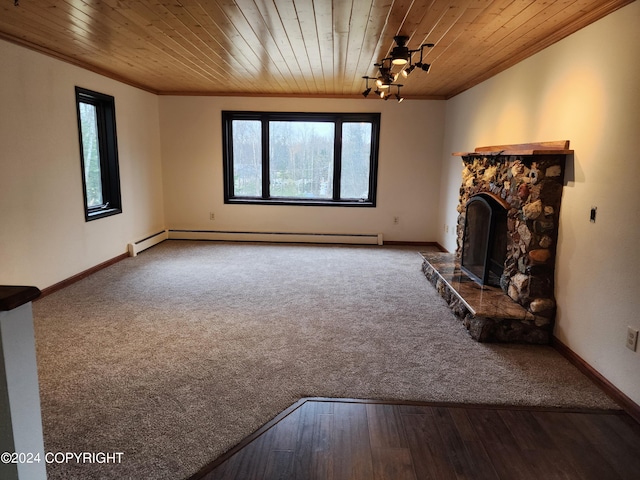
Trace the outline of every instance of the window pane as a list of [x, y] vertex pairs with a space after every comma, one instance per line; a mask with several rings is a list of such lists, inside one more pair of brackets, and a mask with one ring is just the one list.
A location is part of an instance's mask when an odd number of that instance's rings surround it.
[[86, 186], [87, 206], [89, 208], [103, 205], [102, 178], [98, 138], [97, 109], [93, 104], [81, 103], [79, 105], [81, 124], [82, 146], [83, 150], [85, 182]]
[[233, 171], [234, 193], [237, 196], [252, 197], [262, 197], [262, 181], [261, 122], [258, 120], [235, 120], [232, 122], [233, 142]]
[[334, 126], [333, 122], [301, 122], [271, 121], [269, 125], [270, 171], [270, 196], [275, 197], [287, 197], [321, 199], [331, 199], [333, 195], [333, 170]]
[[341, 180], [341, 199], [369, 199], [369, 186], [371, 143], [371, 139], [372, 127], [371, 123], [343, 123], [342, 136], [342, 157]]

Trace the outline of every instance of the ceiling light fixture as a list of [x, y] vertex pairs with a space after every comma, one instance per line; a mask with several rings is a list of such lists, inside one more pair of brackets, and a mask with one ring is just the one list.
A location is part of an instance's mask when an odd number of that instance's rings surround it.
[[410, 52], [406, 44], [408, 37], [406, 36], [395, 36], [394, 41], [396, 42], [397, 46], [393, 48], [391, 55], [392, 64], [397, 65], [403, 66], [409, 62], [410, 56]]
[[[366, 81], [366, 88], [363, 94], [366, 98], [371, 90], [368, 85], [368, 80], [375, 80], [377, 89], [375, 93], [383, 99], [388, 99], [391, 93], [384, 93], [393, 86], [397, 86], [398, 90], [395, 95], [399, 103], [405, 99], [400, 96], [400, 87], [403, 86], [395, 83], [400, 76], [407, 78], [417, 67], [428, 73], [431, 64], [423, 63], [423, 55], [424, 48], [430, 48], [435, 45], [431, 43], [422, 44], [418, 49], [412, 50], [407, 47], [407, 42], [410, 37], [400, 35], [393, 37], [396, 44], [391, 51], [391, 55], [374, 64], [378, 71], [378, 77], [363, 76]], [[420, 51], [420, 62], [412, 63], [412, 55]], [[401, 68], [398, 72], [393, 72], [392, 69], [397, 66]]]

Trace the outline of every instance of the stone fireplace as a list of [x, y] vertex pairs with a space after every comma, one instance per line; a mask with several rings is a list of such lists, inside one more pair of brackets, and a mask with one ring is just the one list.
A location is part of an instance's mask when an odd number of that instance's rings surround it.
[[567, 141], [518, 145], [507, 145], [477, 148], [474, 152], [456, 153], [464, 162], [458, 209], [457, 246], [455, 254], [425, 254], [423, 268], [427, 276], [449, 303], [457, 316], [461, 318], [474, 338], [480, 341], [498, 341], [536, 343], [549, 343], [555, 317], [554, 276], [559, 214], [562, 193], [565, 158], [572, 152]]

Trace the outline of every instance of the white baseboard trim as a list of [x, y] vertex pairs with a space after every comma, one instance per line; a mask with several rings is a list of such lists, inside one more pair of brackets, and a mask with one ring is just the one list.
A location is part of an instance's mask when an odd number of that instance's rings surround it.
[[168, 239], [193, 240], [241, 241], [280, 243], [319, 243], [344, 244], [383, 245], [383, 241], [382, 234], [342, 234], [308, 233], [266, 232], [246, 232], [224, 231], [186, 230], [168, 230]]
[[163, 230], [136, 242], [128, 244], [128, 248], [129, 256], [134, 257], [139, 253], [169, 238], [168, 230]]

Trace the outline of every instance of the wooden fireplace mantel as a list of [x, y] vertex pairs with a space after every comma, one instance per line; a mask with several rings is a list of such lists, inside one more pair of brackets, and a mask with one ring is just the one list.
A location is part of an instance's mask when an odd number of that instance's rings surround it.
[[478, 147], [472, 152], [457, 152], [452, 154], [452, 156], [460, 157], [473, 156], [494, 156], [498, 155], [511, 156], [551, 155], [565, 155], [574, 154], [573, 150], [569, 149], [570, 140], [562, 140], [560, 141], [540, 142], [532, 143]]

